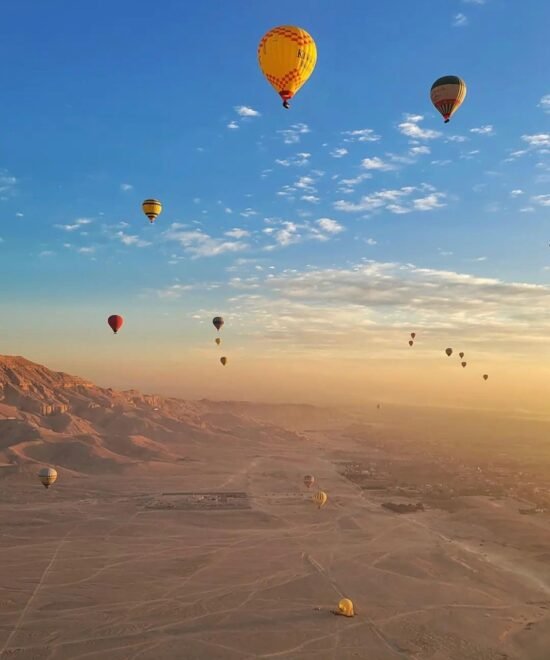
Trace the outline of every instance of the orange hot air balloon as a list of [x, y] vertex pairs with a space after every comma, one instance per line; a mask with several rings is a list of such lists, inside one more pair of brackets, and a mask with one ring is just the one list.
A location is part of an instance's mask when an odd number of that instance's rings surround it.
[[411, 347], [413, 346], [414, 342], [413, 340], [409, 340], [409, 342], [408, 342]]
[[119, 315], [112, 315], [108, 317], [108, 324], [116, 335], [123, 325], [124, 321], [123, 317]]
[[305, 475], [303, 481], [307, 488], [310, 488], [313, 484], [315, 481], [314, 477], [311, 475]]
[[443, 117], [445, 124], [449, 122], [450, 118], [460, 106], [466, 97], [467, 89], [465, 82], [460, 78], [456, 76], [444, 76], [435, 81], [431, 88], [430, 96], [433, 104]]
[[484, 374], [483, 377], [484, 380], [486, 381], [488, 378], [488, 374]]

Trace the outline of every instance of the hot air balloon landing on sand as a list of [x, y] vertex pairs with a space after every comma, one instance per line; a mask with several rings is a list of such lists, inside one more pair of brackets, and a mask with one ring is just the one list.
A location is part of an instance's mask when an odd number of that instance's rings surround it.
[[312, 486], [315, 480], [313, 476], [311, 475], [305, 475], [303, 480], [306, 487], [309, 488]]
[[436, 80], [431, 87], [430, 96], [433, 104], [443, 117], [445, 123], [448, 123], [451, 117], [460, 106], [466, 97], [467, 89], [465, 82], [457, 76], [445, 76]]
[[162, 211], [162, 204], [159, 200], [153, 199], [146, 199], [142, 204], [143, 211], [148, 218], [150, 223], [154, 223], [156, 219]]
[[123, 317], [119, 315], [110, 315], [107, 320], [108, 324], [116, 335], [119, 330], [120, 330], [123, 325], [124, 321]]
[[342, 598], [338, 604], [338, 609], [331, 612], [334, 614], [349, 617], [354, 617], [355, 615], [354, 607], [353, 603], [350, 599], [346, 598]]
[[283, 106], [288, 109], [290, 100], [310, 77], [315, 67], [317, 58], [317, 51], [315, 42], [309, 33], [296, 26], [282, 25], [269, 30], [262, 38], [258, 47], [258, 61], [263, 74], [283, 100]]
[[328, 497], [326, 493], [322, 491], [318, 491], [313, 495], [312, 500], [318, 507], [320, 509], [326, 504]]
[[40, 469], [38, 473], [38, 477], [41, 482], [47, 490], [56, 480], [57, 478], [57, 471], [53, 468], [45, 467]]

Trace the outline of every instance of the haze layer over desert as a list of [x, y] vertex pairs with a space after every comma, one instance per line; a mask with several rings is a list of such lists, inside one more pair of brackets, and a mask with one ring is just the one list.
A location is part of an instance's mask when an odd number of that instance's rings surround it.
[[[1, 357], [0, 362], [0, 520], [0, 563], [2, 570], [0, 605], [0, 657], [22, 659], [125, 659], [356, 658], [436, 660], [547, 660], [550, 643], [550, 520], [548, 421], [455, 411], [387, 406], [342, 410], [309, 406], [178, 400], [99, 388], [84, 380], [52, 371], [21, 358]], [[43, 464], [57, 468], [58, 481], [46, 491], [35, 475]], [[342, 597], [352, 598], [357, 616], [349, 618], [332, 614]], [[310, 499], [318, 487], [329, 495], [321, 510]], [[315, 484], [309, 491], [302, 482], [305, 474], [315, 475]]]

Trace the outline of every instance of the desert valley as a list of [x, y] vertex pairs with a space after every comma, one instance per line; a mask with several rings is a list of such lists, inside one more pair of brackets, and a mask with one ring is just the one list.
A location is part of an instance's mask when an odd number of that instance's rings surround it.
[[[0, 600], [0, 657], [22, 660], [85, 659], [129, 659], [354, 658], [438, 660], [547, 660], [550, 643], [550, 558], [549, 421], [461, 411], [383, 406], [352, 410], [236, 402], [184, 401], [131, 391], [116, 392], [16, 357], [0, 357], [0, 563], [3, 577]], [[309, 472], [328, 495], [327, 505], [318, 510], [302, 480]], [[46, 491], [35, 476], [42, 465], [56, 467], [60, 478]], [[334, 616], [333, 611], [342, 596], [354, 600], [355, 618]]]

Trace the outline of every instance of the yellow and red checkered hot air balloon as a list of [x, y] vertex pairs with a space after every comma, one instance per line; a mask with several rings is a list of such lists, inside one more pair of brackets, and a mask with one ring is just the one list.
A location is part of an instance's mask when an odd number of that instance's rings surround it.
[[448, 123], [451, 117], [461, 105], [466, 97], [467, 89], [466, 82], [457, 76], [444, 76], [435, 81], [431, 88], [430, 95], [432, 103], [442, 115], [444, 119], [444, 123]]
[[285, 108], [290, 107], [288, 102], [310, 77], [315, 67], [317, 58], [317, 50], [315, 42], [309, 33], [297, 26], [277, 26], [267, 32], [261, 40], [258, 49], [258, 59], [260, 68], [267, 79], [281, 97]]

